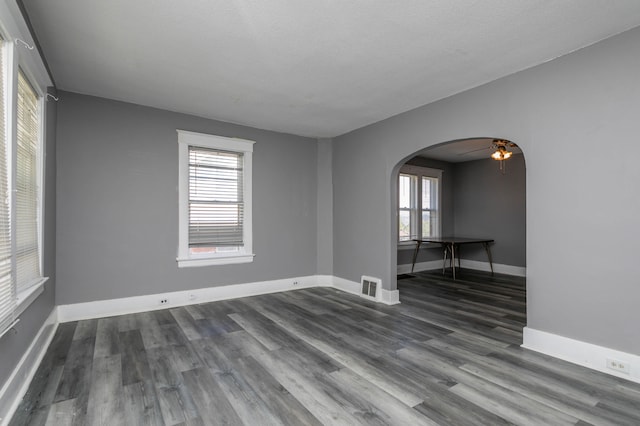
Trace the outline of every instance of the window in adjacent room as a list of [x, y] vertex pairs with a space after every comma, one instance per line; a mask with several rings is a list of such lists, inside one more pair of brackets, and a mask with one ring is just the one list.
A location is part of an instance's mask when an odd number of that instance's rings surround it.
[[178, 130], [179, 150], [179, 234], [178, 267], [213, 265], [252, 262], [254, 255], [252, 251], [252, 226], [251, 179], [253, 142], [245, 140], [196, 133]]
[[399, 240], [402, 241], [413, 239], [417, 234], [417, 226], [415, 213], [417, 205], [417, 176], [400, 172], [399, 179], [399, 209], [398, 213], [399, 225]]
[[434, 169], [408, 165], [404, 165], [400, 170], [398, 182], [398, 234], [400, 242], [422, 238], [437, 237], [441, 235], [440, 204], [440, 190], [442, 170]]

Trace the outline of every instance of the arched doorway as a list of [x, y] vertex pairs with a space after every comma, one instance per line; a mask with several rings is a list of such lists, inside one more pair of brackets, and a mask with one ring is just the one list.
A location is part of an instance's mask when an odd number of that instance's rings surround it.
[[[480, 293], [488, 300], [507, 300], [504, 312], [526, 325], [526, 292], [524, 278], [526, 274], [526, 173], [524, 156], [521, 149], [512, 142], [491, 138], [471, 138], [438, 144], [416, 152], [399, 163], [394, 178], [395, 190], [398, 288], [401, 300], [416, 290], [416, 281], [435, 280], [444, 288], [455, 286], [481, 306], [482, 299], [472, 295]], [[457, 239], [469, 239], [470, 244], [447, 245], [435, 242], [438, 238], [446, 240]], [[416, 240], [424, 240], [418, 251]], [[484, 240], [493, 240], [489, 245], [480, 244]], [[455, 256], [457, 260], [455, 268], [450, 259]]]

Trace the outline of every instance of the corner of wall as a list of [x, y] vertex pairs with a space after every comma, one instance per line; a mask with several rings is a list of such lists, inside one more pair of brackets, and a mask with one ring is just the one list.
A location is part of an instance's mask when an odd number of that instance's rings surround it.
[[317, 274], [333, 274], [333, 201], [332, 148], [333, 140], [329, 138], [317, 139], [317, 235], [316, 239], [317, 243]]

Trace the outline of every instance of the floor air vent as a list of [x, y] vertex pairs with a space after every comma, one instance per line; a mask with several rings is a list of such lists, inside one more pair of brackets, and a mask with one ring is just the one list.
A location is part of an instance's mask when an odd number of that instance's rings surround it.
[[377, 300], [379, 297], [379, 293], [381, 289], [381, 280], [377, 278], [365, 276], [361, 276], [361, 295], [365, 297]]

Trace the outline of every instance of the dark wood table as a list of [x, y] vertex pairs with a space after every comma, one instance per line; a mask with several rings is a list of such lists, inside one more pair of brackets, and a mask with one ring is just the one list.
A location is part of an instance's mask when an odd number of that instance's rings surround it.
[[458, 237], [440, 237], [434, 238], [411, 239], [416, 242], [416, 247], [414, 251], [411, 271], [413, 272], [419, 249], [423, 243], [438, 243], [444, 248], [443, 271], [443, 276], [444, 274], [448, 252], [451, 256], [451, 262], [453, 275], [453, 279], [456, 280], [456, 267], [455, 263], [456, 257], [456, 253], [458, 253], [458, 267], [460, 267], [459, 246], [467, 244], [482, 244], [487, 254], [492, 274], [493, 272], [492, 258], [489, 244], [495, 241], [492, 239], [482, 239]]

